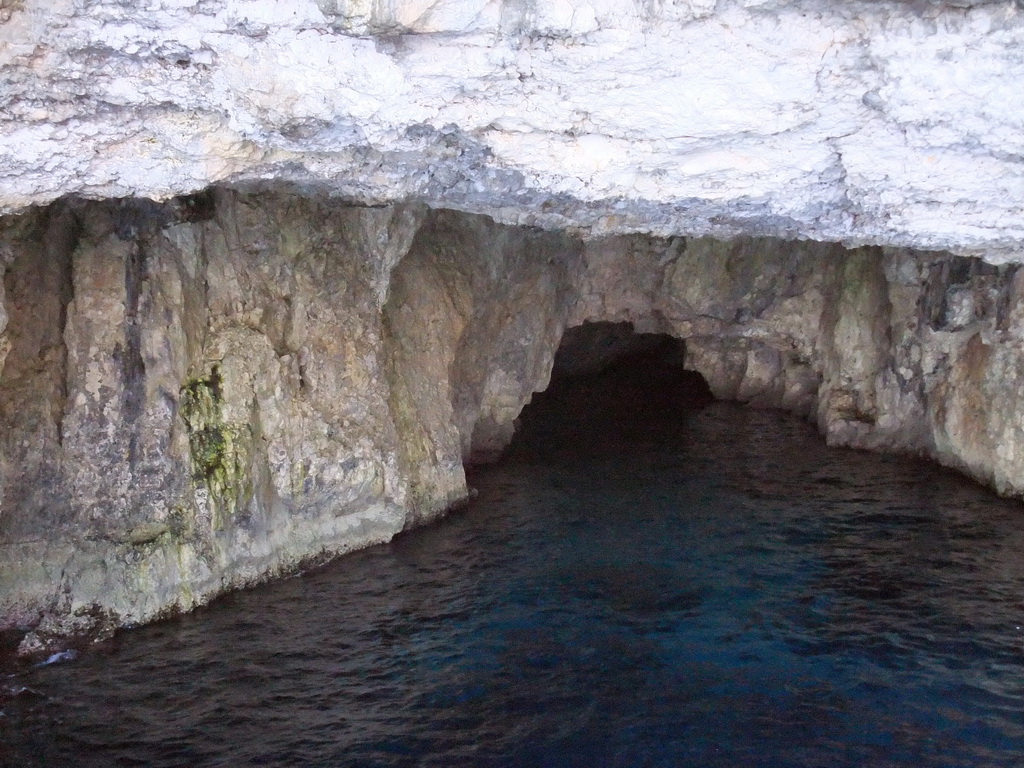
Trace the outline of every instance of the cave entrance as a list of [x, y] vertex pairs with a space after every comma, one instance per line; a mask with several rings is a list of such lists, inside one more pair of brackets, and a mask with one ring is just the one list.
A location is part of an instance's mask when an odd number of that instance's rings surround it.
[[631, 323], [593, 322], [570, 328], [565, 332], [555, 358], [550, 385], [523, 409], [517, 433], [510, 447], [510, 455], [521, 457], [614, 452], [640, 441], [657, 440], [675, 435], [693, 413], [715, 399], [702, 375], [685, 368], [685, 341], [660, 333], [636, 333]]

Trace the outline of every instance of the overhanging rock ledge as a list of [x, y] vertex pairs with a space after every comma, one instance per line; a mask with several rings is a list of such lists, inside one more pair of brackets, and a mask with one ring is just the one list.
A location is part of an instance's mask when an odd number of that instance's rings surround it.
[[328, 190], [350, 201], [374, 204], [414, 200], [489, 215], [503, 223], [572, 230], [587, 237], [636, 232], [660, 235], [758, 235], [944, 250], [997, 262], [1021, 259], [1024, 224], [1024, 20], [1019, 2], [970, 3], [752, 0], [381, 0], [156, 0], [143, 4], [104, 0], [2, 0], [0, 15], [0, 213], [74, 194], [92, 198], [143, 196], [159, 199], [199, 190], [214, 182], [257, 183], [271, 178]]

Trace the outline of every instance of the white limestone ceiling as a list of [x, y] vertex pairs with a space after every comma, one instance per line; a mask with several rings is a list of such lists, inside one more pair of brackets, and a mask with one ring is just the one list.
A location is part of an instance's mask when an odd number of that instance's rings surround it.
[[369, 203], [413, 199], [491, 215], [503, 222], [572, 229], [586, 236], [642, 231], [658, 234], [757, 234], [950, 250], [995, 261], [1024, 260], [1024, 9], [1014, 1], [960, 6], [936, 3], [693, 0], [0, 0], [0, 213], [72, 194], [98, 198], [137, 195], [165, 198], [219, 182], [237, 184], [279, 180]]

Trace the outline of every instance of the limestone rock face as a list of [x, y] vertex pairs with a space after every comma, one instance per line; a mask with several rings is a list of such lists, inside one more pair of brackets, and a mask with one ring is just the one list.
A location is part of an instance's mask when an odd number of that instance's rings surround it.
[[151, 0], [3, 0], [0, 17], [0, 213], [74, 194], [92, 198], [138, 196], [159, 199], [199, 190], [214, 182], [258, 184], [267, 179], [286, 180], [364, 203], [417, 202], [488, 214], [500, 222], [572, 230], [589, 238], [636, 231], [666, 236], [766, 236], [948, 250], [997, 262], [1020, 260], [1024, 229], [1024, 88], [1024, 19], [1019, 2], [897, 2], [890, 0], [373, 0]]
[[[161, 204], [146, 200], [67, 202], [0, 220], [2, 280], [0, 414], [0, 627], [36, 628], [23, 647], [31, 651], [70, 631], [94, 633], [200, 604], [219, 592], [374, 542], [441, 513], [466, 496], [464, 463], [493, 460], [514, 435], [516, 418], [533, 393], [545, 389], [565, 330], [596, 321], [612, 322], [685, 340], [685, 367], [701, 372], [717, 397], [794, 411], [815, 420], [832, 444], [928, 455], [1010, 495], [1024, 495], [1024, 284], [1019, 267], [941, 253], [760, 238], [659, 238], [637, 235], [590, 239], [496, 223], [489, 218], [413, 205], [355, 207], [283, 190], [254, 194], [214, 189]], [[600, 362], [601, 350], [572, 351], [582, 367]]]
[[[33, 623], [42, 614], [69, 614], [101, 608], [121, 622], [145, 620], [170, 607], [188, 608], [231, 585], [249, 583], [305, 560], [388, 539], [405, 525], [409, 483], [401, 469], [401, 435], [390, 412], [391, 388], [380, 308], [391, 267], [409, 248], [424, 211], [414, 208], [346, 208], [296, 197], [249, 199], [228, 192], [184, 200], [178, 210], [141, 201], [58, 207], [18, 222], [18, 237], [4, 242], [13, 255], [5, 277], [8, 355], [0, 380], [3, 498], [0, 508], [0, 595], [5, 623]], [[423, 517], [445, 509], [465, 492], [460, 468], [450, 471], [417, 505]]]

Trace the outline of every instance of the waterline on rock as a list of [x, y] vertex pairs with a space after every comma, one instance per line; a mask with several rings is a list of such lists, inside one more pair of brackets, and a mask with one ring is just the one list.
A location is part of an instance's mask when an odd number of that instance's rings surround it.
[[513, 766], [939, 765], [1011, 766], [1024, 759], [1020, 597], [1024, 590], [1019, 506], [924, 462], [825, 448], [810, 426], [782, 414], [717, 404], [633, 428], [604, 447], [592, 441], [558, 457], [537, 444], [519, 444], [503, 464], [475, 471], [469, 480], [480, 492], [464, 511], [298, 578], [227, 596], [199, 612], [121, 635], [109, 651], [27, 671], [18, 680], [38, 693], [5, 700], [0, 757], [28, 765], [108, 765], [120, 759], [155, 765], [277, 764]]

